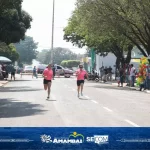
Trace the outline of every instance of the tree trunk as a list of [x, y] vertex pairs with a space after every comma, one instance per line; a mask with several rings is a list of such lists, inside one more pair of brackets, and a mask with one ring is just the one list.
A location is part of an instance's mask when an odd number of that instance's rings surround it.
[[115, 75], [115, 79], [116, 81], [117, 72], [117, 68], [119, 71], [120, 67], [120, 61], [118, 57], [116, 57], [116, 62]]
[[133, 47], [132, 45], [129, 45], [128, 50], [127, 56], [125, 62], [127, 64], [129, 64], [131, 60], [131, 54]]

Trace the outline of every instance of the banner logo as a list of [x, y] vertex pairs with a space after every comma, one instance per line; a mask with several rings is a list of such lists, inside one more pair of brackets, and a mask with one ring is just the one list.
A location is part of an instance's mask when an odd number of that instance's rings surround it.
[[86, 140], [88, 142], [93, 142], [97, 144], [107, 144], [109, 140], [109, 136], [107, 135], [95, 135], [92, 137], [87, 137]]
[[42, 135], [41, 136], [41, 141], [44, 143], [52, 143], [51, 136], [49, 135], [44, 135], [46, 134]]
[[53, 140], [50, 135], [44, 135], [46, 134], [42, 135], [41, 136], [41, 140], [43, 143], [47, 143], [62, 144], [80, 144], [84, 142], [84, 136], [81, 134], [76, 133], [78, 132], [74, 132], [67, 137], [63, 137], [57, 138], [55, 136]]

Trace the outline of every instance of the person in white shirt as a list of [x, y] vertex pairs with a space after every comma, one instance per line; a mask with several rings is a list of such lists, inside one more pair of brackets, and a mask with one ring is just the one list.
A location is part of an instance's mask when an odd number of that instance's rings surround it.
[[131, 66], [130, 74], [131, 82], [131, 87], [134, 87], [135, 79], [135, 71], [136, 71], [134, 66], [133, 65], [132, 63]]

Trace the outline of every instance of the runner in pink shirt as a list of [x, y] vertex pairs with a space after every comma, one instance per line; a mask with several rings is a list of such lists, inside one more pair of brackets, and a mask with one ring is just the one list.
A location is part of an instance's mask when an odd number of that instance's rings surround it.
[[43, 75], [44, 79], [43, 83], [44, 85], [44, 89], [47, 90], [48, 88], [48, 95], [47, 99], [49, 99], [50, 95], [52, 81], [53, 75], [53, 71], [50, 63], [47, 68], [44, 70]]
[[80, 96], [79, 92], [80, 94], [80, 87], [81, 89], [81, 96], [83, 96], [83, 88], [85, 77], [85, 76], [88, 77], [88, 75], [86, 71], [84, 70], [83, 69], [83, 65], [79, 65], [79, 71], [78, 69], [76, 73], [77, 79], [77, 84], [78, 98]]

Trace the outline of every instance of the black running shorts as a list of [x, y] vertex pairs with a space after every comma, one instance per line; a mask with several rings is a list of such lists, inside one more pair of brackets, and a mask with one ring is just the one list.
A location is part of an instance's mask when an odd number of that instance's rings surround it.
[[47, 84], [52, 81], [50, 80], [48, 80], [44, 79], [43, 82], [43, 84]]
[[15, 74], [15, 72], [13, 72], [12, 71], [11, 76], [14, 76]]
[[84, 80], [77, 80], [77, 86], [81, 86], [79, 85], [84, 84]]

